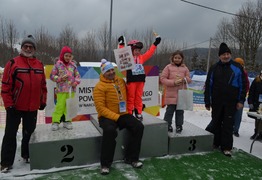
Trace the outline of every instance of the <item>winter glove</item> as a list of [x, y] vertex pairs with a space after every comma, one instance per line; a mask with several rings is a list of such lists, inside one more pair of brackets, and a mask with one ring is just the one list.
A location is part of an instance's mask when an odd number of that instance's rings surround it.
[[129, 114], [123, 114], [125, 115], [120, 115], [117, 121], [119, 121], [129, 118], [129, 116], [128, 118]]
[[159, 35], [157, 38], [156, 36], [155, 42], [153, 43], [156, 47], [161, 41], [161, 37]]
[[126, 126], [126, 120], [130, 120], [130, 116], [133, 116], [129, 114], [123, 114], [125, 115], [120, 115], [117, 121], [117, 123], [120, 131], [121, 130]]
[[41, 104], [39, 108], [39, 110], [44, 110], [46, 106], [46, 104]]
[[254, 105], [253, 104], [249, 104], [249, 107], [251, 110], [254, 109]]
[[118, 39], [119, 45], [124, 45], [124, 37], [122, 36], [121, 35]]
[[209, 104], [205, 104], [205, 108], [208, 110], [210, 110], [211, 105]]
[[13, 114], [14, 113], [16, 112], [16, 108], [14, 106], [10, 106], [6, 108], [6, 111]]

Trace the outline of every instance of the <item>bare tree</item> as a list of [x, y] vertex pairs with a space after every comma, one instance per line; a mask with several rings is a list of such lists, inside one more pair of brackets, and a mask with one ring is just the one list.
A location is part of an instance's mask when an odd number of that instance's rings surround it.
[[12, 20], [10, 20], [6, 22], [6, 30], [7, 44], [9, 45], [10, 53], [10, 58], [14, 56], [14, 52], [15, 52], [14, 48], [14, 44], [17, 43], [18, 39], [18, 35], [19, 35], [15, 26], [15, 25]]
[[223, 18], [220, 22], [218, 26], [218, 29], [215, 35], [212, 39], [212, 45], [217, 48], [218, 48], [221, 43], [221, 42], [225, 42], [226, 43], [230, 46], [229, 43], [231, 43], [233, 39], [231, 35], [229, 30], [229, 26], [231, 26], [231, 25], [230, 21], [226, 18]]
[[60, 50], [63, 46], [68, 46], [72, 48], [75, 48], [77, 46], [78, 42], [76, 34], [73, 29], [73, 28], [68, 25], [67, 24], [59, 35], [58, 42]]
[[59, 49], [60, 49], [64, 46], [69, 46], [73, 51], [74, 57], [77, 62], [79, 58], [78, 56], [79, 52], [80, 44], [75, 32], [74, 32], [73, 28], [68, 25], [65, 26], [65, 27], [59, 35], [58, 39]]
[[257, 2], [253, 2], [249, 1], [243, 5], [239, 12], [239, 16], [233, 18], [233, 27], [230, 32], [238, 43], [239, 44], [239, 48], [240, 54], [246, 61], [246, 66], [250, 68], [254, 67], [256, 63], [256, 57], [258, 49], [261, 44], [262, 40], [262, 2], [258, 0]]
[[53, 59], [59, 55], [59, 49], [56, 43], [55, 37], [49, 34], [48, 30], [44, 27], [42, 26], [37, 30], [35, 32], [35, 36], [34, 34], [37, 44], [37, 49], [36, 54], [41, 61], [45, 64], [51, 64], [53, 63]]
[[[100, 30], [99, 32], [98, 30], [98, 37], [100, 48], [101, 46], [102, 54], [103, 58], [109, 58], [108, 55], [108, 51], [109, 39], [109, 31], [108, 24], [105, 22], [102, 26]], [[111, 58], [110, 56], [110, 60]]]
[[214, 38], [215, 43], [213, 44], [218, 48], [218, 43], [221, 39], [229, 44], [234, 53], [233, 55], [241, 57], [245, 59], [246, 63], [246, 68], [251, 71], [256, 65], [256, 61], [258, 49], [262, 42], [262, 1], [257, 0], [256, 2], [250, 1], [244, 4], [243, 4], [241, 8], [237, 14], [237, 16], [233, 17], [231, 22], [224, 19], [221, 22], [218, 27], [218, 30]]
[[170, 59], [172, 52], [173, 52], [178, 49], [177, 45], [176, 45], [175, 41], [169, 40], [162, 38], [161, 42], [157, 50], [158, 54], [157, 62], [156, 63], [159, 67], [160, 71], [163, 70], [166, 65], [170, 63]]
[[0, 41], [1, 39], [0, 44], [0, 53], [1, 51], [0, 56], [1, 63], [0, 65], [3, 66], [4, 66], [6, 61], [7, 61], [8, 57], [7, 54], [8, 50], [6, 49], [8, 49], [6, 41], [6, 25], [4, 20], [1, 16], [0, 18]]
[[0, 18], [0, 35], [1, 43], [0, 44], [4, 45], [5, 43], [6, 45], [6, 28], [4, 19], [1, 17]]
[[14, 45], [17, 43], [18, 39], [18, 33], [16, 29], [15, 25], [12, 20], [8, 20], [8, 21], [1, 18], [0, 21], [0, 36], [1, 40], [0, 45], [0, 49], [1, 53], [0, 54], [1, 62], [0, 66], [4, 66], [9, 59], [13, 58], [13, 56], [18, 55], [18, 51], [16, 50]]
[[101, 57], [99, 59], [97, 51], [98, 47], [98, 46], [96, 42], [96, 36], [94, 32], [88, 32], [85, 36], [81, 41], [80, 45], [80, 49], [79, 60], [82, 61], [100, 61]]

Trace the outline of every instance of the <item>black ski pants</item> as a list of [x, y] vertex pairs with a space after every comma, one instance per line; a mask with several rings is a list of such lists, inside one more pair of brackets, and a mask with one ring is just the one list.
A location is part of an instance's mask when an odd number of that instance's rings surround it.
[[17, 132], [22, 118], [22, 132], [21, 153], [21, 157], [25, 158], [29, 158], [29, 143], [31, 135], [34, 131], [36, 127], [37, 117], [37, 111], [22, 111], [16, 110], [12, 108], [6, 111], [6, 121], [5, 132], [2, 143], [1, 156], [1, 165], [4, 166], [12, 166], [14, 162], [16, 152], [17, 144]]
[[224, 103], [213, 103], [212, 106], [212, 127], [214, 135], [214, 145], [218, 147], [220, 146], [222, 151], [223, 150], [231, 150], [233, 146], [233, 131], [234, 119], [234, 115], [236, 111], [236, 103], [230, 103], [226, 102]]
[[144, 126], [141, 121], [137, 120], [133, 115], [127, 114], [126, 113], [125, 118], [122, 118], [117, 121], [115, 121], [102, 117], [99, 118], [99, 122], [100, 126], [103, 130], [101, 153], [100, 161], [102, 166], [110, 167], [113, 161], [115, 150], [116, 144], [116, 140], [115, 140], [118, 134], [117, 129], [118, 127], [120, 131], [121, 129], [125, 128], [129, 131], [128, 142], [127, 147], [125, 147], [125, 159], [131, 162], [136, 161], [138, 161], [140, 152], [141, 144], [141, 142], [143, 134]]

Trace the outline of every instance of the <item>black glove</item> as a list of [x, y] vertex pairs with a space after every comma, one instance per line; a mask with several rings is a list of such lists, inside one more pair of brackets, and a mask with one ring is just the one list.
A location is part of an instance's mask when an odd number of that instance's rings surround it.
[[6, 108], [6, 111], [15, 111], [16, 110], [14, 106], [10, 106]]
[[153, 43], [156, 47], [161, 41], [161, 37], [156, 37], [155, 42]]
[[121, 130], [126, 126], [126, 121], [124, 120], [129, 119], [131, 118], [129, 117], [133, 115], [127, 114], [123, 114], [125, 115], [120, 115], [117, 121], [117, 123], [120, 131]]
[[39, 108], [39, 110], [44, 110], [46, 106], [46, 104], [41, 104]]
[[205, 106], [208, 110], [211, 106], [210, 104], [205, 104]]
[[124, 45], [124, 37], [122, 36], [121, 35], [118, 39], [119, 45]]
[[118, 121], [121, 121], [122, 120], [130, 117], [130, 114], [123, 114], [125, 115], [120, 115], [118, 119]]

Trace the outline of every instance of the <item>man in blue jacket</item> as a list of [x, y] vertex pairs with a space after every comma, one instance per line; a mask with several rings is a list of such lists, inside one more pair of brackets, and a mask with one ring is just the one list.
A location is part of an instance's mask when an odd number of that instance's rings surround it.
[[210, 67], [205, 84], [205, 93], [204, 91], [205, 99], [205, 106], [208, 111], [212, 108], [212, 126], [210, 130], [214, 135], [214, 143], [213, 141], [214, 148], [220, 148], [224, 155], [231, 157], [232, 153], [231, 151], [233, 146], [233, 139], [232, 132], [233, 134], [234, 115], [237, 109], [243, 108], [244, 103], [246, 95], [245, 79], [243, 67], [238, 63], [234, 62], [231, 57], [231, 51], [225, 43], [221, 43], [219, 49], [219, 61]]

